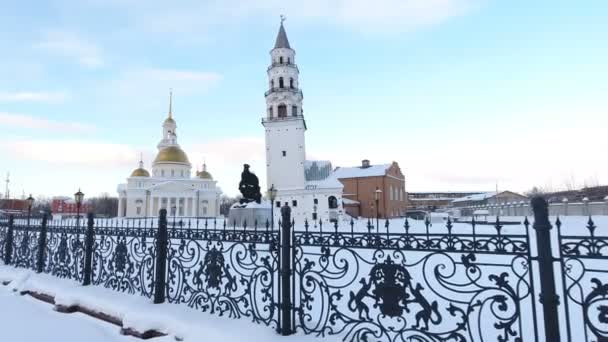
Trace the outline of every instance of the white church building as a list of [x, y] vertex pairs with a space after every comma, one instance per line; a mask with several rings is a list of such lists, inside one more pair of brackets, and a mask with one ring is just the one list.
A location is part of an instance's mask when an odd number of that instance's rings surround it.
[[140, 158], [139, 167], [132, 172], [126, 183], [118, 185], [119, 203], [118, 216], [130, 218], [158, 216], [160, 209], [166, 209], [168, 216], [186, 217], [190, 216], [203, 217], [214, 217], [219, 216], [219, 202], [221, 191], [212, 176], [204, 164], [201, 172], [196, 172], [195, 177], [190, 176], [192, 166], [186, 154], [177, 143], [176, 124], [172, 114], [172, 100], [170, 95], [169, 112], [163, 124], [163, 133], [161, 141], [157, 144], [158, 152], [152, 164], [152, 174], [144, 168], [143, 162]]
[[[286, 203], [292, 208], [292, 216], [298, 223], [307, 220], [336, 220], [343, 214], [342, 199], [343, 184], [333, 176], [332, 164], [327, 161], [306, 161], [305, 136], [307, 128], [302, 106], [303, 97], [298, 78], [299, 70], [295, 62], [295, 51], [291, 48], [282, 21], [274, 47], [270, 52], [272, 62], [268, 69], [269, 90], [265, 93], [266, 105], [266, 114], [262, 121], [265, 131], [266, 165], [268, 187], [274, 186], [277, 191], [277, 195], [273, 204], [277, 209]], [[280, 210], [275, 210], [276, 216]]]

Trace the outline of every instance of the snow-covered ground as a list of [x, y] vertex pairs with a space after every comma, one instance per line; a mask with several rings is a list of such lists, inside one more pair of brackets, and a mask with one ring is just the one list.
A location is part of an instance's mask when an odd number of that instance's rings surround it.
[[0, 332], [3, 341], [8, 342], [61, 341], [67, 342], [74, 341], [103, 342], [130, 341], [136, 341], [139, 339], [120, 335], [117, 327], [110, 324], [79, 313], [67, 315], [53, 311], [51, 306], [28, 296], [21, 296], [13, 291], [7, 286], [0, 286]]
[[[152, 339], [160, 342], [180, 340], [201, 342], [210, 341], [228, 342], [233, 341], [261, 342], [286, 341], [270, 327], [258, 325], [245, 318], [237, 319], [218, 317], [191, 309], [184, 305], [164, 304], [154, 304], [145, 297], [120, 293], [106, 288], [94, 286], [81, 286], [75, 282], [8, 266], [0, 265], [0, 283], [10, 282], [7, 286], [0, 285], [0, 341], [15, 342], [58, 341], [67, 342], [77, 341], [100, 342], [129, 341], [141, 341], [140, 339], [120, 335], [120, 327], [99, 320], [80, 313], [68, 314], [59, 313], [53, 310], [53, 306], [28, 296], [20, 296], [19, 292], [28, 291], [42, 293], [55, 297], [55, 305], [75, 306], [76, 305], [122, 319], [122, 328], [129, 328], [142, 332], [146, 330], [155, 330], [168, 335]], [[308, 336], [296, 335], [289, 337], [289, 342], [310, 342], [324, 340]]]

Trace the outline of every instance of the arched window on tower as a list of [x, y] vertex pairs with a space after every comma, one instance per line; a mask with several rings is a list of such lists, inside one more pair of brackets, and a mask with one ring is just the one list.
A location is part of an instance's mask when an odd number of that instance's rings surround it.
[[283, 56], [279, 57], [279, 63], [282, 64], [283, 64], [283, 57], [281, 57]]
[[288, 65], [291, 64], [291, 61], [290, 57], [288, 57], [287, 62]]
[[294, 89], [294, 79], [292, 78], [290, 78], [290, 88], [293, 89]]
[[287, 108], [285, 104], [280, 104], [278, 107], [278, 117], [281, 118], [287, 117]]
[[282, 77], [280, 77], [279, 80], [279, 88], [284, 88], [284, 81]]
[[270, 87], [272, 90], [275, 86], [274, 83], [274, 79], [271, 79], [270, 83]]
[[297, 115], [298, 117], [298, 107], [294, 105], [293, 107], [292, 105], [292, 116], [296, 117]]
[[268, 114], [269, 118], [272, 118], [273, 116], [273, 109], [274, 108], [270, 107], [268, 109]]

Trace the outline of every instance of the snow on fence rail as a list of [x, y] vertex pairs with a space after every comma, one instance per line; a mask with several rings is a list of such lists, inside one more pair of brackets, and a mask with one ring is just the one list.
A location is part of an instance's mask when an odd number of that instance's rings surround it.
[[271, 224], [249, 227], [228, 226], [222, 221], [189, 219], [179, 224], [168, 223], [164, 210], [158, 220], [125, 221], [95, 220], [90, 215], [86, 223], [36, 221], [0, 219], [0, 255], [6, 263], [78, 281], [153, 298], [155, 303], [166, 302], [184, 304], [205, 312], [235, 318], [245, 318], [274, 328], [283, 335], [298, 333], [326, 336], [336, 335], [345, 341], [552, 341], [608, 341], [608, 236], [600, 234], [591, 217], [583, 228], [570, 219], [566, 228], [558, 217], [553, 226], [549, 222], [547, 203], [541, 199], [534, 199], [534, 225], [526, 219], [519, 225], [503, 226], [498, 217], [493, 225], [455, 224], [448, 220], [444, 227], [428, 222], [411, 225], [407, 219], [398, 227], [386, 220], [383, 227], [354, 223], [305, 223], [296, 227], [287, 208], [282, 209], [282, 221], [275, 230]]

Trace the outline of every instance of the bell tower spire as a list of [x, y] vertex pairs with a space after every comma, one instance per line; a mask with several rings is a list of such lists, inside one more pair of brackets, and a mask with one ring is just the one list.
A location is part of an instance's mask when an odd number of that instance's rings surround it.
[[279, 190], [304, 188], [305, 184], [304, 164], [305, 160], [305, 137], [306, 125], [304, 119], [302, 107], [303, 94], [299, 87], [299, 70], [295, 62], [295, 51], [290, 45], [284, 25], [285, 17], [281, 16], [280, 26], [273, 48], [270, 52], [272, 62], [267, 70], [269, 84], [268, 89], [265, 93], [266, 105], [266, 114], [262, 121], [262, 123], [266, 130], [266, 137], [267, 184], [273, 184]]
[[173, 117], [172, 108], [172, 89], [170, 89], [169, 96], [169, 102], [168, 115], [163, 124], [163, 135], [161, 140], [158, 145], [159, 150], [160, 148], [168, 146], [177, 145], [177, 138], [176, 129], [177, 127], [176, 122]]

